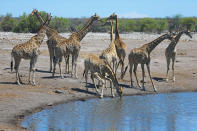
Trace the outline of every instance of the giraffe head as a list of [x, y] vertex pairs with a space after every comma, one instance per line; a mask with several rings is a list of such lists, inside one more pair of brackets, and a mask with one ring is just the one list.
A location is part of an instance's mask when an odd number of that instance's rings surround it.
[[168, 39], [173, 42], [175, 42], [174, 35], [173, 33], [168, 33], [164, 35], [163, 36], [167, 39]]
[[31, 16], [32, 16], [37, 13], [38, 13], [38, 10], [36, 9], [34, 9], [30, 15]]
[[184, 33], [191, 38], [192, 38], [191, 32], [188, 30], [184, 30]]
[[91, 15], [91, 19], [94, 21], [100, 21], [101, 20], [100, 16], [99, 16], [95, 13], [92, 17]]
[[117, 90], [116, 90], [118, 95], [121, 97], [123, 94], [123, 90], [122, 86], [118, 85]]
[[117, 19], [117, 15], [114, 13], [108, 17], [107, 20], [107, 21], [112, 20], [116, 20]]

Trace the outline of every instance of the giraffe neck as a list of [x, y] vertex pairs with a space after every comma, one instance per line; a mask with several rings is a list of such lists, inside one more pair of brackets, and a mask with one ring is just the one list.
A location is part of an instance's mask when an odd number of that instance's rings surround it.
[[112, 42], [114, 38], [113, 37], [113, 20], [111, 23], [111, 27], [110, 38], [111, 42]]
[[[49, 39], [53, 37], [54, 35], [58, 34], [57, 31], [56, 31], [53, 29], [47, 26], [45, 27], [46, 29], [46, 34], [48, 38]], [[44, 23], [44, 20], [42, 18], [38, 13], [39, 12], [35, 12], [35, 14], [41, 25], [45, 24]]]
[[44, 24], [44, 20], [42, 18], [38, 13], [38, 12], [33, 13], [35, 14], [38, 19], [40, 23], [40, 24]]
[[173, 45], [175, 47], [180, 39], [184, 32], [185, 31], [180, 31], [182, 32], [179, 32], [177, 36], [173, 39], [175, 39], [175, 42], [171, 42]]
[[46, 31], [45, 26], [41, 28], [39, 32], [38, 32], [36, 36], [37, 42], [36, 44], [39, 46], [41, 45], [43, 41], [46, 34]]
[[93, 20], [91, 17], [82, 28], [82, 29], [77, 32], [76, 33], [77, 37], [78, 36], [80, 42], [90, 30], [92, 26], [93, 22]]
[[111, 79], [114, 86], [114, 87], [118, 88], [119, 86], [118, 87], [119, 84], [115, 74], [110, 66], [111, 65], [106, 64], [105, 68], [106, 66], [106, 69], [105, 70], [109, 77]]
[[145, 46], [147, 51], [148, 51], [149, 55], [152, 51], [152, 49], [153, 51], [155, 47], [164, 40], [167, 39], [166, 36], [168, 34], [165, 34], [161, 36], [153, 41], [149, 43], [144, 45]]
[[116, 30], [115, 35], [115, 39], [119, 39], [119, 35], [118, 24], [118, 18], [116, 18]]

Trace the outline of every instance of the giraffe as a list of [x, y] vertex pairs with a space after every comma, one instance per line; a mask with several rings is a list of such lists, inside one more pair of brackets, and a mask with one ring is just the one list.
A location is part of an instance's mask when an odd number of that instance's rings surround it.
[[[172, 34], [164, 34], [153, 41], [149, 43], [145, 44], [139, 48], [132, 49], [129, 54], [128, 57], [130, 68], [130, 72], [131, 86], [133, 86], [132, 75], [132, 68], [134, 73], [134, 74], [136, 78], [137, 84], [141, 89], [141, 86], [138, 81], [136, 73], [137, 68], [138, 64], [141, 64], [142, 72], [143, 91], [144, 89], [145, 91], [144, 82], [144, 74], [145, 76], [144, 68], [144, 64], [146, 64], [148, 72], [152, 85], [153, 88], [155, 92], [157, 91], [153, 83], [152, 78], [150, 72], [150, 59], [151, 61], [150, 53], [154, 50], [157, 45], [163, 41], [163, 40], [168, 39], [174, 42], [174, 39]], [[125, 70], [121, 76], [123, 78], [128, 66], [125, 69]], [[134, 65], [134, 70], [133, 68]]]
[[118, 20], [118, 16], [114, 13], [107, 18], [107, 22], [109, 20], [114, 20], [116, 21], [116, 25], [115, 28], [116, 26], [115, 35], [115, 40], [114, 42], [116, 47], [116, 51], [119, 59], [119, 61], [117, 65], [117, 67], [115, 72], [115, 74], [119, 66], [120, 63], [121, 65], [121, 73], [123, 72], [124, 68], [124, 62], [127, 52], [127, 47], [126, 45], [122, 40], [119, 34], [118, 23], [119, 25]]
[[[21, 81], [20, 76], [18, 70], [19, 70], [19, 66], [21, 61], [21, 59], [30, 59], [29, 77], [29, 83], [33, 85], [36, 85], [35, 80], [35, 66], [37, 62], [37, 59], [40, 54], [40, 49], [39, 51], [40, 45], [41, 45], [46, 34], [46, 26], [49, 24], [51, 17], [49, 14], [48, 17], [45, 23], [41, 25], [41, 27], [38, 33], [34, 36], [28, 41], [24, 43], [14, 46], [11, 53], [11, 72], [13, 69], [13, 61], [15, 61], [15, 65], [14, 68], [16, 72], [16, 81], [18, 85], [21, 85]], [[31, 74], [33, 71], [32, 78], [32, 82], [31, 79]]]
[[101, 59], [105, 59], [110, 65], [112, 62], [113, 66], [113, 70], [115, 71], [117, 67], [117, 62], [118, 58], [115, 45], [113, 37], [113, 21], [109, 22], [111, 23], [111, 30], [110, 34], [111, 44], [110, 43], [109, 47], [102, 51], [101, 55], [100, 56]]
[[[99, 58], [99, 55], [91, 54], [90, 53], [89, 57], [84, 60], [84, 67], [85, 67], [84, 71], [83, 76], [85, 75], [86, 85], [86, 90], [88, 90], [87, 85], [88, 73], [89, 69], [91, 73], [91, 78], [94, 85], [97, 93], [98, 93], [98, 90], [96, 85], [94, 79], [95, 78], [102, 82], [102, 86], [101, 93], [100, 97], [103, 98], [103, 90], [105, 86], [105, 79], [109, 80], [110, 81], [111, 93], [113, 98], [115, 96], [113, 91], [112, 82], [113, 84], [113, 85], [116, 89], [117, 94], [120, 96], [122, 96], [123, 93], [122, 88], [119, 84], [115, 74], [113, 70], [109, 64], [106, 60], [102, 59]], [[106, 75], [107, 73], [108, 77]]]
[[[48, 38], [48, 40], [46, 42], [48, 47], [50, 59], [50, 67], [49, 71], [52, 72], [53, 65], [54, 51], [55, 47], [57, 43], [58, 42], [63, 41], [65, 38], [60, 35], [59, 35], [57, 31], [48, 26], [47, 27], [46, 34]], [[39, 14], [38, 10], [36, 9], [34, 9], [31, 14], [32, 17], [34, 14], [35, 14], [41, 24], [45, 23], [44, 22], [44, 21], [40, 15]]]
[[[74, 71], [74, 77], [77, 78], [78, 78], [77, 73], [77, 60], [81, 46], [80, 45], [80, 41], [82, 40], [92, 27], [92, 24], [96, 21], [100, 21], [100, 17], [99, 16], [95, 14], [96, 15], [91, 16], [89, 20], [86, 23], [79, 31], [72, 33], [70, 37], [66, 40], [63, 40], [65, 41], [59, 43], [55, 48], [55, 57], [54, 64], [53, 75], [52, 73], [53, 77], [56, 69], [56, 65], [59, 60], [63, 55], [66, 59], [71, 53], [72, 57], [72, 71], [71, 75], [73, 76], [73, 69]], [[63, 77], [61, 73], [61, 66], [60, 66], [60, 72], [60, 76]], [[61, 65], [61, 63], [61, 61], [58, 63], [60, 63], [59, 65]]]
[[175, 38], [175, 42], [171, 42], [166, 49], [165, 52], [166, 59], [167, 63], [167, 67], [166, 80], [168, 83], [168, 74], [171, 58], [172, 60], [172, 64], [173, 78], [173, 82], [175, 82], [174, 66], [174, 65], [176, 57], [176, 46], [179, 41], [180, 37], [184, 34], [188, 35], [191, 39], [192, 37], [189, 30], [183, 30], [179, 32]]

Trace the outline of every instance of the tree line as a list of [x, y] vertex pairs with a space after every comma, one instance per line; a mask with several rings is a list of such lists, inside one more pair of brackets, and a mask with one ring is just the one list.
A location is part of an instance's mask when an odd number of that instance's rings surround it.
[[[119, 30], [121, 33], [132, 32], [148, 32], [159, 33], [167, 31], [177, 31], [183, 28], [186, 28], [191, 30], [192, 31], [196, 32], [197, 30], [197, 18], [195, 17], [183, 17], [180, 15], [175, 15], [177, 16], [162, 18], [145, 18], [133, 19], [119, 18]], [[36, 17], [37, 16], [30, 16], [25, 13], [19, 17], [17, 18], [11, 16], [13, 15], [8, 13], [4, 16], [0, 16], [0, 31], [10, 32], [23, 33], [34, 33], [38, 32], [38, 31], [40, 27], [40, 23]], [[59, 32], [71, 32], [74, 30], [80, 30], [89, 18], [66, 18], [54, 16], [51, 20], [49, 26], [51, 27]], [[102, 26], [103, 24], [104, 23], [96, 22], [93, 26], [92, 32], [109, 32], [110, 26]], [[43, 11], [39, 12], [43, 18], [47, 18], [47, 13]]]

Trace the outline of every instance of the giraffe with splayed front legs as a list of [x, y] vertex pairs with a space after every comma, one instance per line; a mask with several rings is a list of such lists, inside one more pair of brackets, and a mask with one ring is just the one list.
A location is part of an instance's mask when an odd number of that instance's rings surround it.
[[113, 65], [113, 70], [115, 71], [117, 67], [117, 62], [118, 58], [115, 45], [113, 37], [113, 21], [109, 22], [111, 23], [111, 33], [110, 31], [111, 45], [110, 43], [109, 47], [102, 51], [101, 55], [100, 56], [101, 59], [105, 59], [111, 66], [111, 62]]
[[179, 41], [179, 40], [183, 34], [185, 34], [191, 38], [192, 38], [192, 37], [189, 30], [183, 30], [179, 32], [175, 38], [175, 42], [171, 42], [166, 49], [165, 52], [166, 59], [167, 63], [167, 67], [166, 80], [168, 83], [168, 74], [170, 63], [171, 59], [172, 61], [172, 66], [173, 78], [173, 82], [175, 82], [174, 66], [176, 57], [176, 46]]
[[87, 85], [88, 71], [92, 72], [91, 73], [91, 78], [94, 85], [97, 93], [99, 93], [99, 92], [95, 83], [94, 78], [98, 79], [102, 83], [102, 87], [100, 97], [103, 98], [103, 90], [105, 86], [105, 79], [109, 80], [110, 81], [111, 93], [113, 97], [115, 96], [113, 90], [112, 83], [115, 89], [116, 87], [116, 91], [120, 97], [123, 93], [122, 88], [119, 84], [115, 74], [113, 70], [106, 60], [102, 59], [100, 59], [98, 55], [91, 54], [93, 55], [89, 55], [89, 57], [84, 60], [84, 67], [85, 67], [84, 71], [83, 76], [85, 75], [86, 85], [86, 90], [88, 90]]
[[[92, 27], [92, 24], [96, 21], [100, 20], [100, 17], [96, 14], [92, 16], [91, 17], [86, 23], [79, 31], [72, 33], [70, 37], [66, 40], [63, 40], [65, 41], [59, 43], [55, 48], [55, 57], [54, 64], [53, 77], [56, 69], [56, 64], [62, 56], [66, 57], [67, 58], [71, 53], [72, 59], [72, 71], [71, 75], [75, 74], [74, 75], [74, 77], [77, 78], [77, 60], [81, 46], [80, 45], [80, 41], [82, 40]], [[74, 74], [73, 72], [74, 70]]]
[[[49, 71], [52, 72], [53, 65], [54, 51], [55, 48], [57, 43], [59, 43], [64, 40], [66, 39], [60, 35], [59, 35], [57, 31], [48, 26], [46, 27], [47, 29], [46, 34], [48, 38], [47, 42], [46, 42], [48, 46], [49, 53], [50, 59], [50, 67]], [[35, 14], [41, 24], [45, 23], [44, 22], [44, 21], [40, 15], [38, 11], [39, 10], [34, 9], [31, 14], [32, 17], [34, 14]]]
[[[37, 59], [40, 54], [40, 49], [39, 51], [40, 45], [41, 45], [46, 34], [46, 26], [49, 24], [51, 17], [52, 16], [48, 15], [48, 19], [47, 20], [41, 27], [38, 33], [34, 36], [28, 41], [22, 44], [17, 45], [14, 47], [13, 48], [11, 54], [11, 72], [13, 69], [13, 62], [14, 60], [15, 64], [14, 68], [16, 72], [16, 80], [18, 85], [22, 84], [21, 83], [20, 75], [19, 74], [18, 69], [19, 71], [19, 66], [22, 58], [23, 59], [30, 59], [29, 77], [29, 83], [33, 85], [36, 85], [35, 80], [35, 67], [37, 60]], [[32, 76], [31, 78], [31, 74], [33, 72]], [[31, 80], [32, 77], [32, 82]]]
[[123, 72], [124, 68], [124, 62], [127, 52], [127, 47], [126, 45], [122, 40], [119, 34], [118, 23], [119, 25], [118, 21], [118, 17], [117, 15], [113, 13], [113, 14], [108, 17], [107, 20], [107, 21], [110, 20], [115, 20], [116, 22], [115, 34], [115, 38], [114, 42], [116, 47], [116, 50], [119, 60], [115, 73], [116, 73], [117, 70], [120, 64], [121, 64], [121, 73]]
[[[131, 86], [133, 86], [132, 75], [132, 70], [133, 70], [137, 83], [137, 84], [141, 89], [141, 85], [139, 84], [136, 72], [138, 64], [141, 64], [142, 72], [142, 79], [143, 87], [142, 85], [143, 90], [145, 90], [144, 83], [144, 78], [145, 74], [144, 69], [144, 64], [146, 64], [148, 72], [152, 85], [153, 88], [155, 92], [157, 91], [153, 83], [152, 78], [150, 72], [150, 59], [151, 61], [150, 53], [154, 50], [157, 45], [163, 41], [163, 40], [168, 39], [174, 42], [174, 40], [173, 35], [169, 34], [165, 34], [163, 35], [151, 42], [143, 45], [142, 47], [133, 49], [130, 52], [128, 57], [130, 68], [130, 72]], [[125, 70], [121, 76], [123, 78], [128, 66], [125, 69]], [[133, 67], [134, 65], [134, 69]]]

